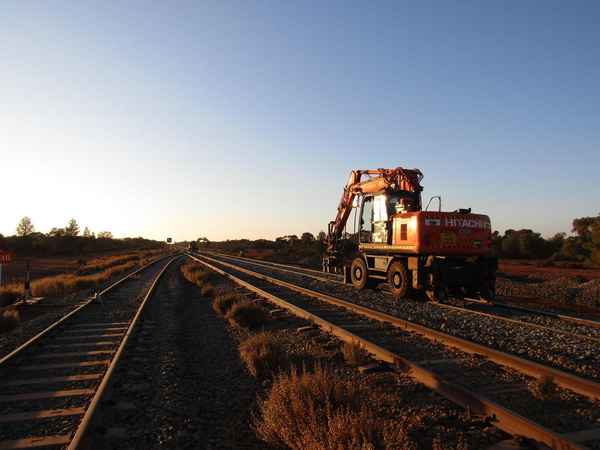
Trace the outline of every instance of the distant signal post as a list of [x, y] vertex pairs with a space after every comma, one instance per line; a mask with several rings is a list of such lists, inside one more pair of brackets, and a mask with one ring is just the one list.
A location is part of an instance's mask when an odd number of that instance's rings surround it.
[[11, 255], [9, 252], [3, 251], [0, 250], [0, 286], [2, 286], [2, 272], [3, 264], [7, 264], [12, 260]]

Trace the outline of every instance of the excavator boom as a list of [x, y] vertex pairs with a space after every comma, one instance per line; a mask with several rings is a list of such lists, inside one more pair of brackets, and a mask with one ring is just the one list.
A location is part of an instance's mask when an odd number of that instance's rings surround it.
[[[419, 169], [405, 169], [401, 167], [391, 169], [378, 169], [356, 170], [352, 171], [342, 194], [335, 219], [329, 223], [327, 241], [327, 250], [326, 265], [332, 267], [340, 263], [338, 256], [339, 251], [338, 244], [352, 209], [355, 197], [359, 194], [373, 193], [390, 190], [395, 191], [404, 191], [418, 193], [419, 204], [415, 206], [420, 210], [420, 193], [422, 189], [421, 182], [423, 175]], [[365, 181], [362, 177], [368, 177]]]

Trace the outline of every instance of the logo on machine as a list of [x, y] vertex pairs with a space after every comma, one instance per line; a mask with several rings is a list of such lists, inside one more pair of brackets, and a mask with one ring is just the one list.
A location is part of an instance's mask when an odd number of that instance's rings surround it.
[[451, 218], [444, 218], [444, 226], [449, 227], [473, 228], [488, 229], [492, 228], [489, 221], [473, 219]]
[[439, 226], [464, 228], [485, 229], [490, 229], [491, 225], [489, 221], [484, 220], [463, 218], [450, 217], [446, 217], [442, 219], [438, 218], [425, 218], [425, 226]]

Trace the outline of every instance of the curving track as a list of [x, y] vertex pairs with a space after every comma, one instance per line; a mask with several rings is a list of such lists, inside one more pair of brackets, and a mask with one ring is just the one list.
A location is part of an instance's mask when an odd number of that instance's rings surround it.
[[[600, 385], [564, 372], [467, 341], [379, 311], [283, 280], [284, 277], [248, 269], [248, 261], [231, 264], [232, 257], [211, 258], [200, 254], [202, 263], [219, 272], [226, 274], [236, 282], [275, 303], [332, 331], [343, 340], [359, 342], [378, 358], [408, 371], [426, 385], [474, 412], [495, 417], [497, 426], [512, 434], [526, 436], [556, 448], [585, 448], [582, 443], [600, 444], [600, 403]], [[533, 379], [549, 375], [565, 389], [557, 388], [551, 399], [536, 399]], [[279, 267], [289, 273], [293, 268]]]
[[73, 449], [78, 447], [107, 384], [141, 312], [151, 296], [164, 270], [178, 257], [174, 257], [165, 262], [165, 258], [152, 262], [113, 284], [101, 292], [100, 299], [90, 299], [0, 360], [0, 450], [44, 447]]

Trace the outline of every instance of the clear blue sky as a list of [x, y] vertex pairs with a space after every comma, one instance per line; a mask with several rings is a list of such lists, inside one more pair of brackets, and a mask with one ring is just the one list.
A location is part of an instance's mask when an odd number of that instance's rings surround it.
[[424, 173], [425, 196], [441, 194], [448, 210], [467, 206], [490, 215], [495, 229], [530, 227], [548, 235], [570, 229], [571, 218], [600, 213], [600, 3], [591, 1], [407, 2], [219, 2], [3, 2], [0, 8], [0, 159], [2, 182], [0, 233], [12, 235], [20, 216], [29, 215], [40, 232], [64, 225], [71, 216], [96, 231], [109, 230], [119, 236], [140, 235], [161, 239], [267, 237], [325, 229], [335, 212], [343, 184], [352, 168], [419, 167]]

